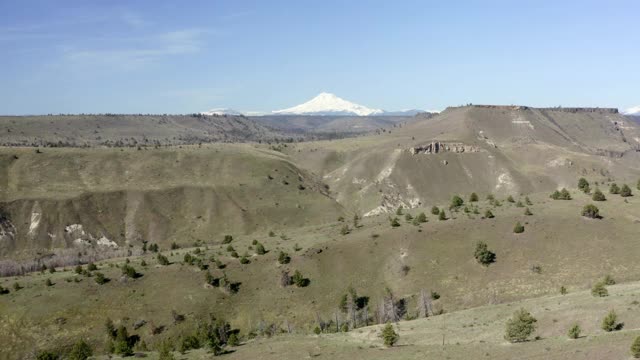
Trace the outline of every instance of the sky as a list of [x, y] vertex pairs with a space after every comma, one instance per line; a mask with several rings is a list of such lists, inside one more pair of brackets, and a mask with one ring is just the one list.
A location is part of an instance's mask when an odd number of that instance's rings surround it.
[[265, 1], [58, 0], [0, 0], [0, 114], [115, 113], [192, 113], [223, 107], [246, 111], [269, 111], [295, 106], [325, 91], [368, 107], [395, 110], [414, 108], [437, 109], [464, 104], [515, 104], [535, 106], [590, 106], [627, 108], [640, 105], [640, 1], [541, 0], [479, 1], [337, 1], [273, 0]]

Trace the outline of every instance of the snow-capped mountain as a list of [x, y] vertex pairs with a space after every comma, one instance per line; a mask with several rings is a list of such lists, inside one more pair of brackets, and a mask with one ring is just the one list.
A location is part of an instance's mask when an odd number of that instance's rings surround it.
[[640, 106], [636, 106], [625, 110], [624, 112], [623, 110], [623, 114], [628, 115], [640, 116]]
[[379, 115], [384, 113], [384, 111], [380, 109], [372, 109], [340, 98], [333, 94], [323, 92], [312, 99], [302, 104], [289, 108], [281, 110], [273, 111], [273, 114], [286, 115], [353, 115], [362, 116]]
[[217, 115], [232, 115], [236, 116], [243, 115], [242, 113], [233, 109], [225, 108], [215, 108], [217, 109], [212, 109], [208, 111], [201, 112], [202, 115], [206, 115], [210, 116]]

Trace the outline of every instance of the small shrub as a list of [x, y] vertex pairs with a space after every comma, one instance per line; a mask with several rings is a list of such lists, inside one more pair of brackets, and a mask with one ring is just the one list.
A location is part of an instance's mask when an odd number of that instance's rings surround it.
[[589, 185], [588, 181], [584, 178], [580, 178], [578, 182], [578, 189], [579, 189], [584, 192], [587, 193], [589, 192]]
[[486, 243], [479, 241], [476, 245], [474, 256], [477, 261], [482, 265], [487, 266], [495, 262], [496, 257], [495, 253], [489, 251]]
[[401, 205], [397, 208], [396, 213], [396, 215], [400, 216], [403, 215], [403, 206]]
[[431, 210], [431, 213], [434, 215], [439, 215], [440, 211], [438, 207], [437, 206], [433, 206]]
[[469, 202], [477, 202], [479, 200], [478, 195], [474, 192], [472, 193], [471, 194], [469, 198]]
[[103, 273], [97, 272], [96, 271], [94, 279], [96, 283], [100, 285], [102, 285], [108, 282], [109, 281], [105, 276]]
[[611, 275], [607, 274], [604, 278], [602, 282], [606, 285], [615, 285], [616, 283], [616, 282]]
[[258, 255], [262, 255], [266, 254], [266, 250], [262, 243], [258, 243], [254, 246], [256, 246], [256, 252]]
[[140, 276], [140, 274], [131, 266], [126, 264], [122, 266], [121, 270], [123, 275], [129, 278], [136, 278]]
[[632, 196], [632, 192], [630, 187], [626, 184], [623, 184], [622, 188], [620, 190], [620, 196], [624, 197], [628, 197]]
[[533, 215], [533, 214], [528, 207], [525, 210], [524, 215], [529, 216]]
[[519, 222], [518, 221], [514, 227], [514, 233], [519, 234], [524, 232], [525, 230], [524, 226]]
[[595, 297], [605, 297], [609, 295], [605, 285], [603, 282], [598, 282], [593, 286], [591, 290], [591, 294]]
[[157, 256], [157, 260], [160, 265], [165, 266], [169, 265], [170, 263], [167, 257], [161, 254], [158, 254]]
[[54, 285], [51, 280], [52, 279], [47, 278], [45, 282], [45, 284], [48, 288], [49, 287]]
[[513, 317], [507, 321], [505, 339], [512, 343], [525, 341], [535, 330], [537, 321], [529, 312], [522, 308], [514, 313]]
[[447, 220], [446, 214], [443, 208], [442, 210], [440, 210], [439, 216], [439, 220], [442, 221]]
[[617, 315], [614, 310], [611, 310], [603, 320], [601, 326], [602, 329], [607, 332], [610, 332], [622, 329], [622, 324], [618, 323], [617, 320]]
[[225, 235], [222, 243], [224, 244], [228, 244], [232, 242], [233, 240], [233, 236], [231, 235]]
[[341, 235], [347, 235], [352, 231], [346, 223], [345, 225], [343, 225], [340, 231]]
[[464, 200], [459, 196], [458, 195], [454, 195], [452, 198], [451, 203], [451, 208], [457, 208], [463, 205], [464, 204]]
[[396, 217], [394, 217], [389, 219], [391, 227], [399, 227], [401, 225], [398, 218]]
[[309, 279], [305, 278], [304, 277], [298, 270], [296, 270], [293, 275], [291, 279], [294, 284], [298, 287], [304, 287], [308, 286], [309, 282]]
[[488, 209], [485, 212], [485, 213], [484, 217], [490, 219], [495, 217], [493, 213]]
[[589, 218], [596, 219], [600, 218], [599, 211], [599, 210], [595, 205], [591, 204], [586, 204], [588, 205], [585, 205], [582, 212], [582, 216]]
[[247, 255], [242, 255], [244, 256], [240, 257], [239, 262], [242, 264], [249, 264], [250, 262], [250, 261], [247, 257]]
[[85, 360], [92, 356], [93, 354], [91, 347], [82, 339], [74, 344], [70, 352], [68, 359], [71, 360]]
[[578, 324], [574, 324], [569, 330], [568, 333], [568, 337], [571, 339], [577, 339], [579, 338], [581, 333], [581, 329], [579, 325]]
[[640, 358], [640, 336], [636, 337], [632, 344], [630, 349], [631, 353], [634, 358]]
[[507, 201], [511, 203], [514, 203], [515, 201], [513, 197], [513, 196], [510, 195], [507, 197]]
[[421, 212], [416, 216], [415, 221], [416, 221], [420, 223], [424, 223], [427, 222], [427, 218], [425, 213], [423, 212]]
[[618, 185], [616, 183], [612, 183], [609, 188], [609, 193], [612, 194], [618, 194], [620, 193], [620, 189]]
[[98, 270], [98, 267], [93, 263], [89, 263], [87, 266], [87, 270], [90, 271], [94, 271]]
[[597, 187], [592, 196], [592, 200], [595, 201], [605, 201], [606, 199], [605, 195], [604, 195]]
[[383, 329], [381, 335], [381, 337], [385, 346], [390, 347], [394, 346], [398, 341], [399, 337], [398, 333], [394, 330], [393, 326], [389, 323], [387, 323]]
[[282, 251], [280, 251], [278, 258], [278, 262], [281, 264], [288, 264], [291, 260], [290, 256], [286, 253]]
[[526, 195], [525, 200], [526, 205], [530, 206], [534, 205], [533, 204], [528, 196], [527, 197]]
[[560, 294], [562, 295], [566, 295], [568, 292], [565, 286], [561, 286], [560, 289]]

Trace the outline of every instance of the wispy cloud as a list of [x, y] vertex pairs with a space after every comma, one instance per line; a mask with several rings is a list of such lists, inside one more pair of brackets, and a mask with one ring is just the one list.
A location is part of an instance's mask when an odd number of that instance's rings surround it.
[[[120, 39], [122, 43], [127, 43], [128, 46], [122, 47], [98, 48], [85, 49], [79, 48], [69, 48], [65, 50], [65, 58], [76, 63], [101, 64], [128, 67], [128, 68], [154, 61], [167, 56], [172, 56], [199, 52], [204, 45], [204, 41], [205, 35], [213, 33], [209, 30], [203, 29], [184, 29], [180, 30], [165, 32], [160, 34], [140, 37], [133, 39]], [[136, 45], [131, 45], [132, 41]]]

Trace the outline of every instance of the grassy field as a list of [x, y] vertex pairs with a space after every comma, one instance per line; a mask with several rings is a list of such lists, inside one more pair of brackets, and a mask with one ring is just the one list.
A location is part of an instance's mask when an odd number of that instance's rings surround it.
[[[241, 282], [238, 294], [228, 294], [204, 284], [205, 271], [181, 263], [185, 252], [194, 252], [194, 247], [164, 252], [173, 264], [159, 266], [154, 254], [131, 259], [131, 263], [143, 276], [137, 279], [124, 281], [117, 266], [122, 266], [125, 259], [116, 259], [99, 264], [100, 270], [112, 281], [103, 285], [96, 284], [92, 278], [74, 274], [71, 270], [2, 279], [0, 284], [9, 289], [16, 280], [25, 288], [0, 297], [0, 311], [5, 314], [0, 321], [0, 338], [7, 353], [19, 354], [28, 346], [44, 349], [71, 342], [81, 337], [89, 339], [96, 349], [103, 352], [105, 340], [103, 323], [108, 318], [128, 326], [141, 319], [167, 329], [161, 335], [151, 335], [148, 325], [134, 332], [152, 347], [167, 339], [175, 340], [193, 331], [197, 320], [210, 313], [228, 320], [245, 335], [261, 322], [283, 328], [286, 321], [296, 334], [309, 334], [314, 326], [317, 313], [326, 320], [335, 314], [340, 297], [351, 284], [360, 294], [370, 296], [370, 306], [374, 310], [386, 286], [407, 302], [408, 315], [414, 315], [415, 296], [421, 289], [436, 290], [442, 297], [434, 303], [437, 308], [449, 312], [491, 305], [498, 311], [511, 301], [558, 294], [560, 286], [566, 286], [571, 294], [585, 290], [608, 273], [621, 282], [639, 280], [640, 268], [635, 255], [640, 251], [636, 230], [640, 215], [637, 199], [608, 195], [609, 200], [598, 203], [603, 219], [591, 220], [580, 216], [581, 207], [590, 201], [588, 196], [574, 191], [574, 201], [553, 201], [544, 193], [531, 195], [533, 216], [523, 215], [524, 209], [504, 201], [500, 207], [491, 207], [485, 199], [477, 203], [481, 214], [489, 207], [497, 217], [484, 220], [478, 215], [447, 211], [450, 220], [439, 221], [435, 215], [428, 214], [428, 222], [418, 227], [401, 220], [402, 226], [392, 229], [385, 215], [368, 218], [348, 235], [340, 235], [342, 222], [279, 231], [272, 237], [265, 232], [235, 236], [232, 245], [239, 254], [248, 253], [251, 263], [243, 265], [228, 252], [219, 238], [200, 247], [203, 259], [216, 277], [226, 273], [231, 282]], [[309, 286], [280, 288], [279, 279], [281, 269], [298, 270], [311, 280]], [[474, 244], [484, 240], [497, 255], [497, 262], [487, 267], [480, 266], [473, 257]], [[251, 247], [254, 239], [262, 242], [269, 252], [259, 257]], [[280, 249], [290, 254], [293, 261], [285, 266], [276, 262]], [[187, 320], [179, 324], [173, 324], [171, 310], [185, 315]], [[209, 260], [212, 256], [226, 264], [225, 270], [216, 269]], [[526, 226], [523, 234], [512, 233], [517, 220]], [[355, 343], [356, 337], [345, 344], [357, 352], [364, 345]], [[303, 336], [300, 344], [318, 341]], [[277, 349], [281, 341], [289, 340], [277, 338], [272, 345]], [[46, 279], [51, 279], [53, 286], [45, 286]], [[540, 268], [539, 272], [531, 271], [534, 265]], [[402, 269], [405, 264], [409, 269], [405, 274]], [[416, 216], [419, 209], [409, 211]]]

